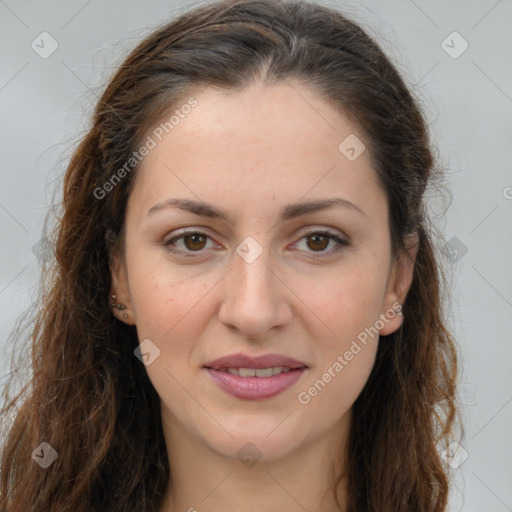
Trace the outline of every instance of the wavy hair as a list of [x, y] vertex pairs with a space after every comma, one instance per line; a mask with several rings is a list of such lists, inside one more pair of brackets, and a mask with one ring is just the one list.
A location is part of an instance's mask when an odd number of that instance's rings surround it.
[[[404, 305], [404, 324], [380, 344], [370, 377], [354, 405], [346, 462], [348, 474], [348, 512], [445, 512], [450, 488], [450, 474], [438, 447], [447, 445], [458, 422], [456, 387], [458, 364], [456, 344], [447, 325], [443, 303], [444, 275], [425, 201], [426, 186], [441, 178], [421, 108], [390, 59], [361, 27], [336, 9], [302, 0], [223, 0], [194, 7], [149, 34], [126, 58], [113, 75], [94, 110], [91, 127], [79, 143], [70, 160], [64, 177], [61, 210], [48, 238], [54, 250], [52, 264], [45, 269], [37, 313], [30, 325], [30, 378], [16, 394], [6, 384], [2, 409], [4, 440], [1, 450], [0, 511], [147, 512], [158, 511], [169, 484], [170, 474], [161, 423], [159, 398], [144, 369], [133, 353], [138, 344], [136, 329], [113, 318], [109, 306], [111, 279], [109, 261], [114, 251], [122, 250], [125, 210], [138, 168], [136, 164], [119, 179], [120, 172], [152, 128], [195, 90], [210, 86], [239, 91], [255, 81], [270, 83], [287, 80], [305, 84], [350, 118], [367, 140], [372, 164], [387, 196], [393, 257], [406, 255], [408, 235], [417, 234], [419, 241], [413, 280]], [[59, 457], [44, 471], [31, 457], [43, 440], [55, 448]], [[339, 475], [332, 471], [331, 487], [335, 496]], [[101, 192], [107, 182], [114, 184], [108, 194]]]

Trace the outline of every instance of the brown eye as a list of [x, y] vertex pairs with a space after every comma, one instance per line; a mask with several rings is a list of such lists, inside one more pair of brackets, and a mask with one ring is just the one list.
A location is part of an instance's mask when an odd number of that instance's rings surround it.
[[168, 250], [181, 256], [189, 257], [193, 257], [202, 253], [206, 253], [208, 248], [208, 240], [212, 240], [207, 234], [200, 232], [190, 231], [188, 232], [184, 232], [164, 242], [164, 245]]
[[207, 236], [203, 234], [199, 233], [190, 234], [183, 236], [184, 245], [188, 249], [194, 251], [203, 249], [206, 243]]
[[316, 251], [320, 250], [321, 251], [325, 249], [329, 245], [330, 238], [323, 234], [319, 233], [318, 234], [314, 234], [307, 237], [308, 241], [308, 247]]
[[[332, 257], [346, 247], [350, 245], [350, 241], [342, 238], [336, 233], [332, 233], [328, 231], [316, 230], [311, 229], [304, 233], [300, 240], [294, 245], [300, 245], [300, 243], [304, 243], [306, 249], [303, 249], [299, 246], [298, 248], [310, 254], [307, 256], [314, 259]], [[333, 249], [327, 249], [331, 242], [333, 243]]]

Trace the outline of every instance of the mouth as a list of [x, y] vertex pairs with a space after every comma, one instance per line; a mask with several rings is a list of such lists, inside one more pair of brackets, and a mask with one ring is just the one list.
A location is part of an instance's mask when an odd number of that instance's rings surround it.
[[227, 393], [238, 398], [249, 400], [262, 400], [270, 398], [283, 392], [293, 386], [309, 368], [305, 363], [285, 356], [272, 354], [256, 357], [251, 357], [240, 354], [227, 356], [208, 363], [203, 368], [220, 388]]
[[296, 370], [301, 368], [294, 368], [279, 366], [274, 367], [262, 368], [210, 368], [221, 372], [225, 372], [245, 378], [251, 377], [266, 378]]

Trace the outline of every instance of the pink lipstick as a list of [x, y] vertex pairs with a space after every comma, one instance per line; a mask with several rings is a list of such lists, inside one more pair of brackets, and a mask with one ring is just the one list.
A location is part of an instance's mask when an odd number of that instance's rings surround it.
[[261, 400], [269, 398], [283, 392], [295, 384], [308, 367], [305, 363], [289, 357], [277, 354], [269, 354], [256, 357], [252, 357], [241, 354], [229, 355], [206, 363], [204, 367], [218, 386], [226, 392], [238, 398], [253, 400]]

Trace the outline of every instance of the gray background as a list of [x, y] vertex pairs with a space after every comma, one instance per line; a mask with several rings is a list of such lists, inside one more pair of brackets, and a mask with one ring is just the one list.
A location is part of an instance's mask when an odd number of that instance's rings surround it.
[[[512, 323], [512, 170], [512, 64], [512, 0], [451, 1], [389, 0], [340, 3], [331, 1], [368, 28], [403, 71], [426, 110], [452, 193], [452, 201], [441, 227], [453, 264], [451, 270], [453, 295], [452, 310], [453, 326], [460, 346], [463, 368], [460, 394], [464, 407], [466, 434], [457, 453], [468, 456], [454, 471], [456, 485], [451, 501], [451, 510], [512, 512], [512, 442], [510, 437], [512, 421], [511, 333]], [[2, 240], [0, 251], [0, 346], [2, 350], [1, 376], [6, 373], [10, 355], [4, 345], [16, 319], [35, 299], [40, 270], [37, 255], [41, 247], [43, 221], [74, 144], [87, 127], [89, 112], [116, 64], [152, 27], [186, 9], [187, 3], [172, 1], [73, 0], [66, 2], [0, 0], [0, 101], [2, 150], [0, 154], [0, 221]], [[59, 46], [50, 56], [44, 55], [54, 42], [41, 32], [48, 32]]]

